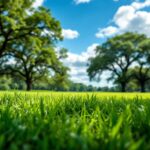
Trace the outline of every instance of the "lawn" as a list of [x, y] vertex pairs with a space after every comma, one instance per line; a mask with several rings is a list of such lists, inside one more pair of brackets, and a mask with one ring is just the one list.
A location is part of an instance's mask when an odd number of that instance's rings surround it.
[[13, 92], [0, 92], [0, 149], [23, 150], [37, 149], [41, 150], [48, 149], [74, 150], [103, 149], [114, 150], [121, 149], [119, 150], [127, 149], [136, 150], [150, 149], [150, 94], [126, 93], [125, 94], [119, 93], [76, 93], [70, 92], [66, 93], [60, 92], [47, 92], [49, 91], [41, 92], [36, 91], [30, 92]]

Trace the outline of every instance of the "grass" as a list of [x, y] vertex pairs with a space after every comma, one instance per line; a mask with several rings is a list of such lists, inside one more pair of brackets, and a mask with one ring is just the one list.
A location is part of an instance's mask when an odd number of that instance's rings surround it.
[[99, 149], [118, 150], [129, 149], [133, 150], [140, 149], [138, 150], [150, 149], [150, 94], [146, 94], [128, 93], [124, 94], [118, 93], [67, 93], [45, 92], [0, 92], [0, 149], [23, 150], [37, 149], [42, 150], [52, 149], [71, 150], [81, 149], [85, 150], [92, 149]]

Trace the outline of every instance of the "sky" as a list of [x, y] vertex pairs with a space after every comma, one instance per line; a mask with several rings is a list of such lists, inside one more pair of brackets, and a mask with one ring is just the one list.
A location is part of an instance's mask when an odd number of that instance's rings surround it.
[[112, 86], [111, 82], [107, 83], [107, 79], [111, 73], [107, 72], [101, 75], [101, 80], [99, 83], [95, 82], [90, 82], [86, 72], [88, 60], [88, 58], [95, 55], [94, 50], [97, 45], [101, 44], [106, 41], [106, 39], [111, 37], [128, 31], [142, 33], [147, 34], [145, 35], [150, 36], [150, 0], [36, 0], [35, 7], [42, 5], [50, 9], [52, 14], [56, 19], [60, 21], [62, 28], [62, 34], [64, 38], [64, 41], [57, 44], [58, 48], [64, 47], [68, 49], [68, 59], [64, 60], [64, 64], [70, 67], [70, 77], [74, 82], [78, 82], [83, 83], [88, 85], [91, 84], [95, 86]]

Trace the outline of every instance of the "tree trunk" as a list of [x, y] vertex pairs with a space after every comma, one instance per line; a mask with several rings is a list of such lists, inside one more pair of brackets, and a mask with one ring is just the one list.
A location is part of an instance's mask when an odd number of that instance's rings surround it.
[[144, 93], [145, 91], [145, 82], [141, 82], [140, 84], [141, 88], [141, 92]]
[[27, 80], [26, 83], [26, 89], [27, 91], [31, 91], [32, 87], [32, 82], [29, 80]]
[[121, 83], [121, 90], [122, 92], [126, 92], [126, 83]]

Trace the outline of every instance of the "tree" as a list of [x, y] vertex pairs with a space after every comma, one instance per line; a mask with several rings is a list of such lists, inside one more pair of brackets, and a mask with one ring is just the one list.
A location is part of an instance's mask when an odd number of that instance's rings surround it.
[[109, 39], [104, 43], [96, 48], [96, 56], [92, 58], [89, 59], [89, 66], [87, 71], [89, 76], [91, 80], [97, 78], [98, 80], [102, 72], [106, 71], [110, 71], [111, 73], [111, 78], [109, 79], [116, 81], [120, 84], [121, 88], [121, 91], [124, 92], [126, 91], [126, 87], [129, 80], [131, 76], [128, 74], [128, 70], [131, 65], [140, 58], [140, 43], [147, 38], [146, 37], [146, 36], [141, 34], [133, 33], [126, 33], [124, 34], [115, 36], [115, 37]]
[[10, 77], [6, 76], [1, 76], [0, 79], [0, 90], [10, 90], [10, 86], [12, 82], [12, 79]]
[[54, 90], [59, 91], [68, 91], [69, 89], [69, 81], [68, 77], [69, 77], [67, 73], [68, 69], [69, 68], [63, 67], [61, 70], [61, 72], [55, 74], [52, 79]]
[[11, 89], [16, 90], [25, 90], [25, 85], [23, 81], [21, 80], [16, 79], [16, 78], [9, 75], [3, 75], [1, 76], [0, 77], [0, 90], [13, 90]]
[[[59, 21], [52, 17], [50, 11], [43, 7], [33, 8], [34, 0], [8, 0], [6, 4], [6, 0], [1, 0], [0, 3], [0, 57], [7, 58], [7, 63], [3, 66], [1, 63], [1, 73], [9, 73], [14, 76], [19, 78], [25, 80], [27, 86], [27, 90], [30, 90], [32, 87], [32, 83], [42, 77], [47, 76], [51, 72], [60, 72], [62, 64], [58, 59], [56, 53], [54, 49], [55, 42], [62, 39], [61, 27]], [[11, 64], [10, 61], [14, 61]]]
[[68, 57], [68, 50], [66, 48], [62, 48], [57, 52], [58, 54], [59, 59], [64, 59]]
[[146, 83], [150, 80], [150, 38], [147, 38], [141, 42], [140, 45], [140, 57], [137, 61], [136, 64], [137, 65], [133, 67], [135, 68], [130, 69], [131, 75], [132, 73], [132, 78], [136, 80], [137, 81], [141, 88], [141, 92], [145, 92]]
[[63, 68], [64, 68], [63, 64], [58, 59], [54, 49], [49, 43], [49, 40], [43, 40], [38, 38], [32, 37], [30, 37], [24, 41], [20, 40], [13, 48], [16, 50], [14, 52], [12, 49], [12, 53], [9, 54], [11, 60], [13, 60], [13, 63], [9, 64], [10, 63], [6, 63], [3, 68], [2, 72], [13, 75], [14, 76], [21, 80], [24, 80], [27, 86], [27, 89], [28, 91], [32, 89], [32, 84], [38, 80], [39, 80], [42, 78], [47, 78], [47, 76], [52, 76], [55, 72], [57, 73], [61, 73], [62, 69]]
[[48, 35], [52, 44], [54, 41], [62, 39], [61, 34], [61, 30], [60, 23], [51, 16], [50, 11], [42, 7], [37, 8], [33, 8], [33, 6], [34, 0], [6, 0], [1, 0], [0, 3], [0, 57], [7, 54], [12, 48], [16, 41], [29, 37], [41, 37], [42, 34]]
[[134, 80], [135, 79], [140, 86], [141, 90], [141, 92], [145, 92], [146, 91], [145, 88], [147, 83], [150, 79], [150, 68], [144, 68], [144, 63], [142, 66], [142, 63], [140, 67], [136, 67], [132, 69], [130, 69], [130, 70], [132, 74], [132, 79]]

